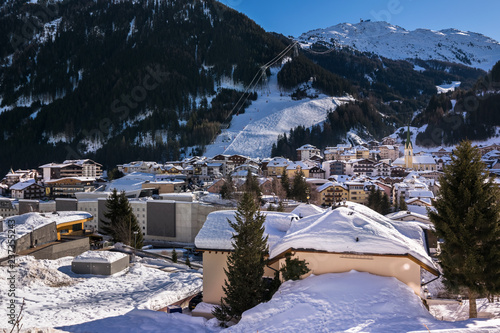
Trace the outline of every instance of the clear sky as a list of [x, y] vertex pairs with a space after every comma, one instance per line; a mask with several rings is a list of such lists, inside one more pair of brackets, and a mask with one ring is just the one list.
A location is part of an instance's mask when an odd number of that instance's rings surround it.
[[223, 3], [245, 14], [266, 30], [296, 37], [305, 32], [319, 28], [324, 28], [341, 23], [358, 23], [360, 19], [376, 21], [385, 21], [409, 30], [424, 28], [435, 30], [451, 28], [481, 33], [500, 42], [500, 0], [475, 0], [471, 1], [457, 0], [299, 0], [219, 0]]

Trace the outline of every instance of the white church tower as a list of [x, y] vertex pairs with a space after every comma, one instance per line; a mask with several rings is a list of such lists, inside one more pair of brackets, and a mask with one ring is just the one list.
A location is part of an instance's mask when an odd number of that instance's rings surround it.
[[413, 168], [413, 148], [410, 136], [410, 126], [408, 125], [407, 135], [407, 139], [405, 145], [404, 151], [404, 155], [405, 167], [408, 168]]

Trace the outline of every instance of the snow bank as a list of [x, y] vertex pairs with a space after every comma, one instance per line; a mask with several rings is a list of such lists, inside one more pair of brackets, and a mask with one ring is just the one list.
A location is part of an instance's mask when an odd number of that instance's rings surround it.
[[[148, 310], [141, 310], [135, 309], [123, 315], [96, 320], [81, 324], [64, 326], [58, 328], [68, 332], [81, 333], [110, 333], [108, 332], [121, 333], [166, 332], [186, 333], [201, 332], [205, 331], [206, 319], [199, 317], [193, 317], [177, 313], [172, 314]], [[220, 329], [213, 328], [218, 332]]]
[[[105, 277], [89, 275], [82, 276], [71, 272], [71, 256], [57, 260], [38, 260], [30, 259], [23, 265], [20, 258], [21, 265], [15, 269], [17, 282], [16, 297], [20, 299], [24, 298], [26, 303], [23, 313], [23, 328], [42, 327], [60, 327], [77, 325], [87, 322], [92, 322], [105, 318], [124, 315], [135, 309], [156, 310], [183, 299], [202, 290], [202, 279], [198, 272], [178, 272], [170, 273], [137, 263], [132, 266], [127, 273], [120, 273]], [[7, 295], [9, 287], [7, 278], [10, 274], [8, 266], [0, 266], [0, 295]], [[0, 332], [8, 320], [6, 311], [0, 311]], [[9, 300], [5, 297], [0, 300], [2, 308], [6, 308], [6, 302]]]
[[305, 204], [301, 203], [290, 213], [298, 215], [300, 218], [305, 217], [312, 216], [310, 215], [320, 214], [325, 212], [325, 210], [315, 205], [311, 204]]
[[303, 280], [285, 282], [269, 302], [261, 304], [243, 313], [241, 321], [224, 332], [232, 332], [386, 332], [406, 332], [414, 330], [426, 330], [426, 326], [433, 332], [437, 329], [451, 329], [457, 327], [465, 327], [465, 323], [452, 323], [439, 321], [432, 317], [419, 299], [409, 287], [394, 278], [376, 276], [366, 273], [352, 271], [345, 273], [313, 275]]

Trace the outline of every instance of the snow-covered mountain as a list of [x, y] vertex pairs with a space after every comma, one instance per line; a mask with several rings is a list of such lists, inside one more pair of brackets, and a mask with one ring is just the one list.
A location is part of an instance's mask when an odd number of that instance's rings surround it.
[[349, 47], [364, 52], [371, 52], [390, 59], [407, 59], [438, 60], [459, 63], [467, 66], [490, 70], [495, 63], [500, 60], [500, 42], [478, 33], [453, 29], [448, 29], [437, 31], [426, 29], [420, 29], [409, 31], [401, 27], [381, 21], [374, 22], [370, 21], [364, 21], [356, 24], [343, 23], [323, 29], [318, 29], [307, 32], [297, 38], [303, 48], [308, 48], [315, 43], [319, 43], [328, 47]]

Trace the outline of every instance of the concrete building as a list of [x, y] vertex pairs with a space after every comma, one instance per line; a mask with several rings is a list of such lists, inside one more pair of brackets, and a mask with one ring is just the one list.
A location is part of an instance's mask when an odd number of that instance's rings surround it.
[[87, 251], [75, 257], [72, 262], [72, 271], [77, 274], [111, 275], [119, 272], [129, 267], [130, 259], [128, 254], [118, 252], [100, 251]]

